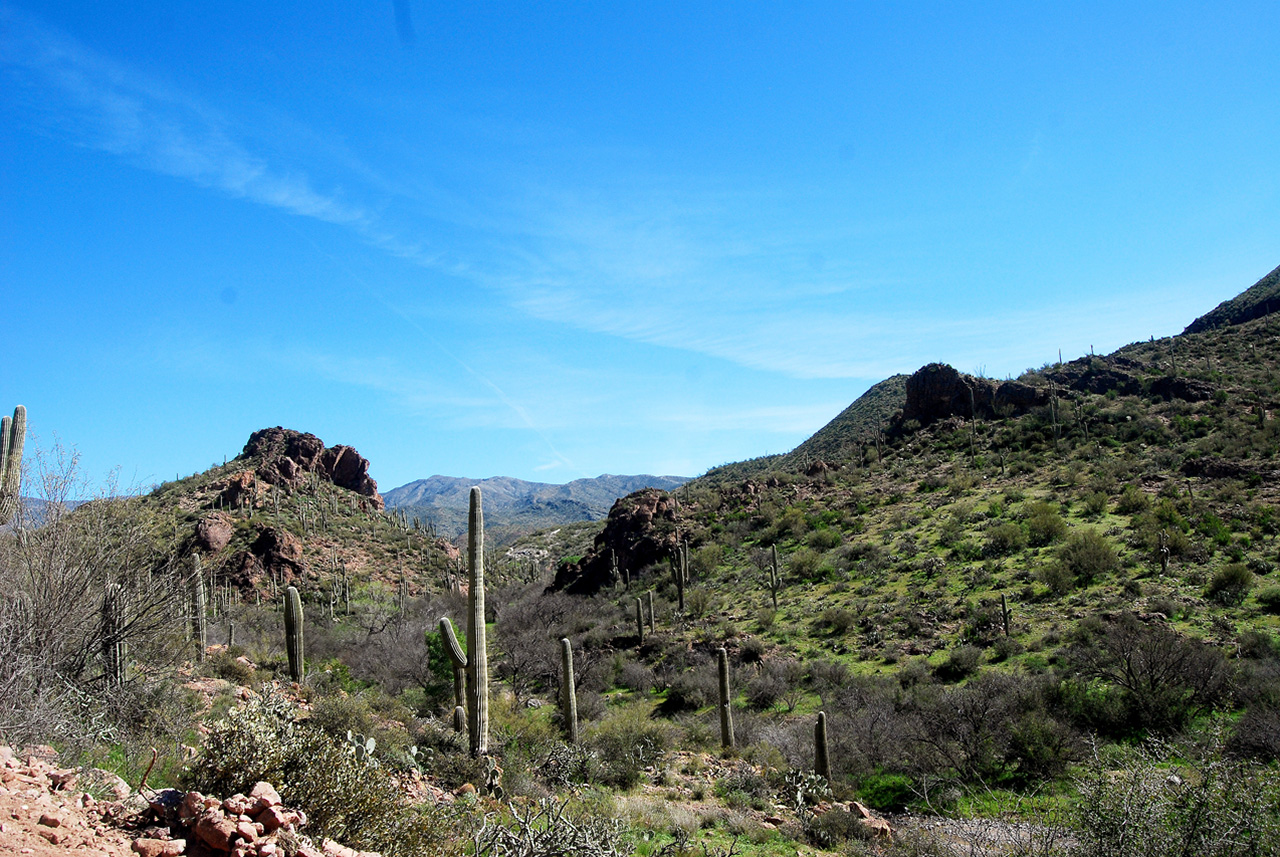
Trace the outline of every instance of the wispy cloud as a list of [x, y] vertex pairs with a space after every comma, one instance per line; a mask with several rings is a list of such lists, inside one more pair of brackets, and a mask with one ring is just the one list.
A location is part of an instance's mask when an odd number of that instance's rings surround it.
[[226, 120], [202, 102], [92, 51], [74, 39], [48, 27], [14, 9], [0, 7], [0, 57], [34, 93], [32, 101], [58, 131], [77, 144], [118, 155], [141, 167], [307, 217], [338, 224], [360, 224], [368, 219], [364, 211], [334, 194], [317, 190], [305, 175], [275, 165], [245, 149], [228, 134]]

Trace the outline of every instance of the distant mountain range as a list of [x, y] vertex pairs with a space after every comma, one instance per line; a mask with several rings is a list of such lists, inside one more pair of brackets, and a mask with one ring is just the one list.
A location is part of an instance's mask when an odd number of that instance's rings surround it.
[[471, 479], [437, 475], [385, 491], [382, 495], [388, 508], [402, 511], [411, 518], [417, 515], [425, 526], [429, 520], [439, 535], [452, 539], [466, 532], [469, 490], [474, 485], [482, 489], [487, 539], [500, 544], [510, 542], [519, 536], [539, 529], [581, 521], [603, 519], [618, 498], [648, 487], [673, 490], [688, 481], [687, 477], [640, 475], [606, 475], [581, 479], [564, 484], [529, 482], [509, 477]]

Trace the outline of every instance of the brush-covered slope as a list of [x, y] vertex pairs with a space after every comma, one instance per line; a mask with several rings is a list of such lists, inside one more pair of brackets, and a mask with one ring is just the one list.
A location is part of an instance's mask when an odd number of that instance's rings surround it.
[[[945, 678], [1012, 669], [1067, 679], [1078, 666], [1079, 645], [1100, 640], [1122, 615], [1172, 630], [1173, 637], [1241, 657], [1268, 657], [1280, 627], [1280, 549], [1280, 316], [1274, 313], [1223, 327], [1128, 346], [1111, 355], [1052, 365], [1019, 378], [1016, 400], [1000, 400], [1002, 384], [926, 366], [927, 380], [904, 383], [906, 411], [921, 407], [912, 390], [931, 390], [929, 402], [955, 403], [926, 425], [897, 416], [878, 447], [867, 439], [844, 449], [818, 438], [800, 448], [820, 449], [828, 466], [805, 474], [775, 456], [770, 467], [733, 482], [722, 468], [688, 484], [664, 513], [639, 526], [606, 525], [589, 555], [562, 570], [561, 587], [575, 591], [606, 591], [613, 578], [585, 581], [570, 572], [605, 568], [604, 556], [621, 555], [644, 536], [688, 546], [691, 634], [749, 635], [779, 656], [836, 659], [857, 672], [917, 671]], [[627, 570], [670, 604], [678, 595], [664, 558], [645, 557], [647, 565]], [[782, 581], [775, 612], [766, 574], [772, 549], [777, 550]], [[632, 505], [624, 502], [617, 513], [634, 521]]]
[[415, 481], [384, 493], [387, 504], [409, 518], [429, 522], [436, 532], [448, 538], [460, 537], [466, 530], [469, 489], [480, 485], [484, 497], [488, 538], [495, 544], [506, 544], [523, 534], [550, 527], [603, 519], [618, 498], [645, 488], [673, 490], [688, 480], [684, 477], [668, 476], [604, 474], [598, 477], [578, 479], [565, 484], [535, 483], [508, 477], [495, 477], [481, 480], [440, 476]]

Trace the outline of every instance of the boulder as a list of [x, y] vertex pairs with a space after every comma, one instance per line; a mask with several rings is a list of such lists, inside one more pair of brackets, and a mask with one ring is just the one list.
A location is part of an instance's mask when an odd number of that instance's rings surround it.
[[197, 523], [192, 541], [192, 547], [206, 553], [216, 553], [226, 547], [230, 542], [234, 532], [234, 526], [230, 516], [222, 512], [213, 512], [203, 516]]

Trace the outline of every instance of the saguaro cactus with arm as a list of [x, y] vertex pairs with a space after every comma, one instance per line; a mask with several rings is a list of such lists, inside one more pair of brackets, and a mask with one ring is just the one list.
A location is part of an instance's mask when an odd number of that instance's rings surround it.
[[488, 671], [485, 611], [484, 568], [483, 546], [484, 540], [481, 492], [479, 487], [472, 487], [470, 495], [469, 533], [468, 549], [469, 579], [467, 633], [467, 652], [463, 654], [447, 616], [440, 619], [441, 631], [446, 643], [446, 650], [455, 666], [455, 690], [458, 669], [465, 670], [466, 682], [467, 722], [471, 756], [487, 755], [488, 749]]

